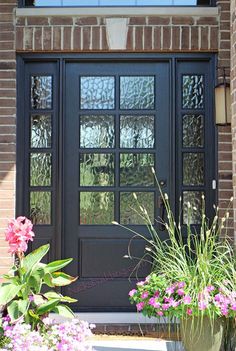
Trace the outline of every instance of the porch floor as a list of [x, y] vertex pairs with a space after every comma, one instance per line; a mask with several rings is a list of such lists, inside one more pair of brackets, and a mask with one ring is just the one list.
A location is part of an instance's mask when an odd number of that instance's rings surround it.
[[153, 351], [151, 350], [160, 351], [184, 351], [183, 345], [179, 342], [172, 341], [168, 341], [152, 338], [144, 337], [110, 336], [104, 335], [99, 336], [94, 336], [90, 342], [93, 347], [94, 351]]

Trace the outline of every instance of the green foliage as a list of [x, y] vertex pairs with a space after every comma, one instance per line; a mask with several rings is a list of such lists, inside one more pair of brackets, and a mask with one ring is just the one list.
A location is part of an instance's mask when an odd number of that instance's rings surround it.
[[0, 305], [3, 306], [3, 310], [9, 314], [12, 323], [15, 323], [23, 318], [25, 322], [30, 323], [34, 329], [41, 323], [41, 319], [50, 312], [55, 312], [67, 317], [73, 317], [74, 315], [71, 309], [67, 306], [63, 305], [63, 303], [74, 303], [76, 300], [62, 295], [53, 291], [49, 291], [43, 294], [41, 292], [42, 287], [46, 285], [51, 288], [68, 285], [78, 279], [57, 270], [59, 270], [68, 265], [73, 259], [68, 259], [55, 261], [47, 264], [41, 263], [42, 258], [48, 253], [50, 246], [48, 245], [44, 245], [24, 257], [19, 257], [19, 262], [18, 266], [14, 266], [8, 274], [4, 276], [4, 282], [0, 286]]

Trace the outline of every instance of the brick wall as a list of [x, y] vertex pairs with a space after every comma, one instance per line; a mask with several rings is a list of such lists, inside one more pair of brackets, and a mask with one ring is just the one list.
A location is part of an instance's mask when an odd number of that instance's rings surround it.
[[[180, 17], [172, 16], [174, 17], [160, 16], [152, 17], [130, 17], [129, 19], [126, 51], [133, 52], [151, 51], [164, 52], [214, 51], [218, 51], [218, 17], [190, 17], [186, 16]], [[104, 18], [98, 17], [17, 17], [16, 40], [16, 47], [17, 51], [34, 51], [38, 52], [53, 51], [75, 52], [86, 51], [105, 51], [109, 50], [106, 35], [106, 28]]]
[[16, 0], [1, 0], [0, 7], [0, 274], [5, 272], [11, 263], [6, 243], [4, 239], [4, 231], [8, 218], [14, 217], [15, 201], [15, 164], [16, 116], [16, 72], [15, 49], [15, 34], [14, 17], [13, 12], [16, 5]]
[[[104, 17], [66, 16], [24, 16], [14, 17], [14, 8], [17, 0], [1, 0], [0, 7], [0, 273], [6, 270], [10, 262], [5, 243], [3, 239], [7, 219], [14, 216], [15, 200], [15, 141], [16, 91], [15, 50], [19, 52], [89, 52], [110, 51], [106, 33], [106, 21]], [[140, 16], [128, 18], [128, 30], [126, 52], [218, 52], [218, 67], [229, 67], [230, 59], [230, 0], [216, 1], [220, 11], [220, 16], [210, 17], [188, 16]], [[222, 213], [232, 194], [232, 170], [231, 151], [232, 139], [230, 126], [218, 127], [219, 145], [219, 203]], [[235, 67], [232, 71], [232, 77], [236, 76], [236, 60], [235, 50], [232, 46], [232, 63]], [[236, 102], [233, 101], [233, 108], [234, 118], [232, 126], [234, 135], [236, 130]], [[232, 97], [236, 99], [236, 77], [232, 84], [233, 91]], [[218, 76], [220, 82], [222, 79], [222, 70], [218, 69]], [[236, 174], [236, 156], [232, 163]], [[236, 155], [236, 143], [234, 139], [233, 149]], [[234, 184], [236, 198], [236, 178]], [[235, 1], [231, 2], [235, 8]], [[236, 33], [233, 41], [236, 42]], [[225, 73], [229, 74], [229, 70]]]
[[[233, 152], [232, 150], [233, 164], [233, 180], [234, 202], [234, 223], [235, 233], [236, 231], [236, 2], [235, 0], [231, 0], [231, 97], [232, 103], [231, 107], [232, 115], [232, 146]], [[235, 245], [236, 243], [236, 238], [235, 240]]]

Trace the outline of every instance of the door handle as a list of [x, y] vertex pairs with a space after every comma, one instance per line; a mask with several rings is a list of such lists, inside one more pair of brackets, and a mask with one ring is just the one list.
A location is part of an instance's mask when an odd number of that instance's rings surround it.
[[165, 207], [165, 203], [162, 196], [160, 195], [158, 198], [158, 207], [160, 210], [160, 217], [159, 215], [160, 221], [158, 223], [158, 227], [160, 231], [164, 231], [166, 228], [164, 224], [165, 218], [165, 212], [166, 208]]

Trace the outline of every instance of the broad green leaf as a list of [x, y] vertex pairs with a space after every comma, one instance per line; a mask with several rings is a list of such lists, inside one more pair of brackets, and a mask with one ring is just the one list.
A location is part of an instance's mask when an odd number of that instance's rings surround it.
[[42, 315], [51, 311], [57, 306], [60, 301], [58, 300], [60, 299], [52, 299], [54, 300], [50, 300], [45, 303], [41, 305], [37, 308], [36, 312], [38, 315]]
[[5, 305], [13, 299], [18, 293], [21, 290], [22, 286], [23, 285], [6, 284], [2, 284], [2, 286], [0, 286], [0, 306], [3, 305]]
[[33, 300], [35, 304], [35, 305], [39, 306], [45, 303], [45, 300], [43, 296], [39, 294], [35, 294], [37, 295], [33, 295]]
[[56, 272], [57, 271], [68, 265], [73, 259], [71, 258], [69, 258], [67, 259], [54, 261], [49, 263], [49, 264], [46, 265], [46, 267], [50, 273]]
[[52, 283], [56, 286], [63, 286], [68, 285], [77, 280], [77, 277], [73, 277], [62, 272], [54, 272], [56, 273], [52, 273]]
[[74, 318], [74, 314], [70, 308], [68, 306], [64, 305], [60, 305], [56, 306], [53, 310], [53, 312], [54, 312], [64, 317], [69, 318]]
[[38, 248], [23, 258], [23, 266], [27, 273], [28, 274], [30, 274], [31, 270], [36, 266], [47, 253], [49, 250], [50, 246], [49, 243]]
[[55, 284], [52, 283], [52, 278], [53, 278], [51, 274], [49, 273], [48, 273], [44, 276], [43, 281], [47, 286], [51, 287], [55, 287]]
[[19, 320], [22, 316], [24, 316], [28, 309], [30, 303], [29, 300], [15, 300], [11, 302], [7, 309], [9, 315], [11, 319], [11, 322], [15, 322]]
[[30, 286], [33, 290], [35, 294], [36, 294], [40, 293], [42, 284], [42, 280], [40, 276], [36, 274], [35, 274], [31, 276], [30, 275], [28, 282], [28, 286]]

